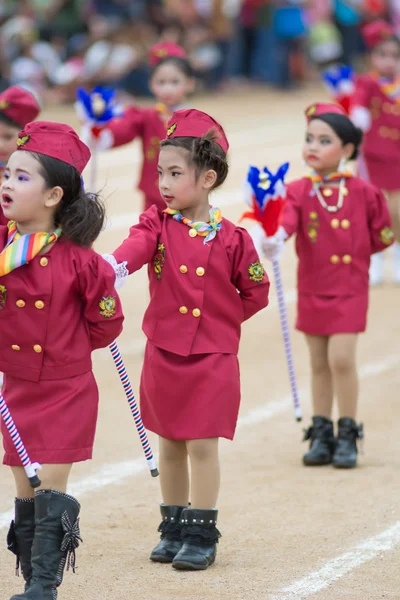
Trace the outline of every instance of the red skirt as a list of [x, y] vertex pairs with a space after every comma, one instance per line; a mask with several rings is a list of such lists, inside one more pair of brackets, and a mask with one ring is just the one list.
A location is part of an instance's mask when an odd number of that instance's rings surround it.
[[150, 342], [147, 342], [141, 380], [140, 399], [143, 422], [146, 428], [162, 437], [173, 440], [182, 440], [216, 438], [222, 437], [233, 440], [236, 427], [240, 402], [240, 376], [237, 356], [230, 354], [203, 354], [184, 357], [162, 350]]
[[374, 185], [383, 190], [391, 191], [396, 190], [400, 190], [400, 170], [397, 162], [392, 163], [380, 161], [373, 157], [366, 155], [365, 159], [369, 180]]
[[368, 300], [368, 294], [353, 296], [328, 296], [310, 295], [299, 293], [298, 298], [298, 314], [296, 324], [296, 329], [306, 334], [326, 336], [343, 333], [361, 333], [365, 331], [367, 322]]
[[[3, 395], [22, 440], [32, 461], [44, 464], [68, 464], [82, 461], [92, 458], [98, 410], [98, 389], [93, 373], [90, 371], [82, 375], [66, 379], [50, 381], [30, 382], [6, 375]], [[3, 464], [13, 466], [20, 466], [21, 462], [3, 421], [1, 427], [5, 452]]]

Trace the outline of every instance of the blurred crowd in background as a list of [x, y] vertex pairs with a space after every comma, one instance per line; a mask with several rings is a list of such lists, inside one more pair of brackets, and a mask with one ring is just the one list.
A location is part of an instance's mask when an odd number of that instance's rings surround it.
[[365, 22], [382, 17], [392, 21], [400, 35], [400, 0], [2, 0], [0, 4], [0, 90], [11, 84], [21, 84], [41, 94], [45, 99], [68, 102], [74, 99], [76, 86], [83, 85], [89, 88], [99, 83], [116, 87], [136, 96], [149, 96], [148, 83], [149, 70], [147, 59], [149, 48], [158, 41], [167, 40], [181, 44], [187, 52], [202, 89], [213, 89], [254, 82], [288, 88], [309, 76], [313, 69], [337, 62], [357, 64], [365, 52], [360, 31]]

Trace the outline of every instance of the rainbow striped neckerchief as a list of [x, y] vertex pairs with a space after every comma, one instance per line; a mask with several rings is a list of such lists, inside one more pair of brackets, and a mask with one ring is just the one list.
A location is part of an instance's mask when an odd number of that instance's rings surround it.
[[378, 73], [374, 72], [370, 75], [378, 84], [381, 90], [385, 96], [397, 104], [400, 104], [400, 77], [398, 75], [391, 79], [381, 77]]
[[18, 268], [26, 264], [39, 254], [42, 249], [58, 240], [62, 232], [61, 226], [52, 233], [40, 232], [22, 235], [18, 231], [16, 221], [10, 221], [8, 224], [8, 235], [7, 244], [0, 254], [0, 277], [5, 275]]

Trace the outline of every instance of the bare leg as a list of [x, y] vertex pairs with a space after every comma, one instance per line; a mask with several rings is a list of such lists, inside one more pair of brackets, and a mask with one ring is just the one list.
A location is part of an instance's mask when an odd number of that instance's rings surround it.
[[387, 201], [391, 219], [392, 224], [392, 228], [397, 242], [400, 242], [400, 190], [394, 190], [390, 191], [386, 191], [385, 194]]
[[220, 485], [220, 469], [218, 445], [218, 438], [211, 438], [207, 439], [191, 440], [186, 442], [187, 450], [190, 458], [192, 481], [192, 507], [196, 509], [212, 509], [216, 506]]
[[189, 482], [188, 459], [186, 445], [186, 441], [177, 441], [165, 439], [160, 437], [159, 442], [160, 455], [159, 460], [160, 482], [163, 501], [166, 505], [173, 506], [187, 506], [189, 497]]
[[357, 334], [337, 334], [330, 337], [328, 354], [330, 367], [333, 375], [334, 387], [338, 399], [339, 413], [340, 417], [349, 417], [355, 419], [356, 417], [358, 394], [358, 376], [356, 366], [356, 350], [358, 337]]
[[315, 415], [331, 419], [332, 408], [333, 404], [333, 388], [332, 375], [328, 359], [328, 348], [329, 336], [306, 335], [306, 340], [308, 345], [312, 372], [312, 391], [313, 413]]

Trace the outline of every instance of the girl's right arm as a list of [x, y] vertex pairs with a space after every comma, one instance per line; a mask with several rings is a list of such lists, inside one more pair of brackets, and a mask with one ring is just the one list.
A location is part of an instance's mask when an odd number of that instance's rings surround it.
[[[89, 144], [94, 138], [96, 141], [96, 148], [99, 150], [105, 150], [123, 145], [132, 141], [137, 137], [143, 137], [143, 131], [144, 113], [139, 107], [131, 106], [126, 109], [121, 117], [116, 117], [111, 120], [103, 128], [92, 127], [89, 132], [84, 128], [81, 138]], [[89, 141], [87, 137], [91, 138]]]
[[157, 248], [158, 239], [161, 232], [162, 216], [155, 205], [140, 216], [139, 224], [131, 226], [129, 235], [113, 253], [114, 258], [118, 264], [126, 263], [126, 268], [130, 274], [138, 270], [145, 264], [149, 263], [152, 259]]
[[298, 186], [296, 185], [290, 184], [287, 189], [287, 197], [280, 219], [280, 225], [275, 235], [270, 237], [266, 238], [263, 244], [263, 250], [265, 257], [269, 260], [273, 261], [278, 259], [283, 249], [286, 238], [287, 239], [298, 231], [300, 222], [300, 215], [299, 194], [297, 190]]

